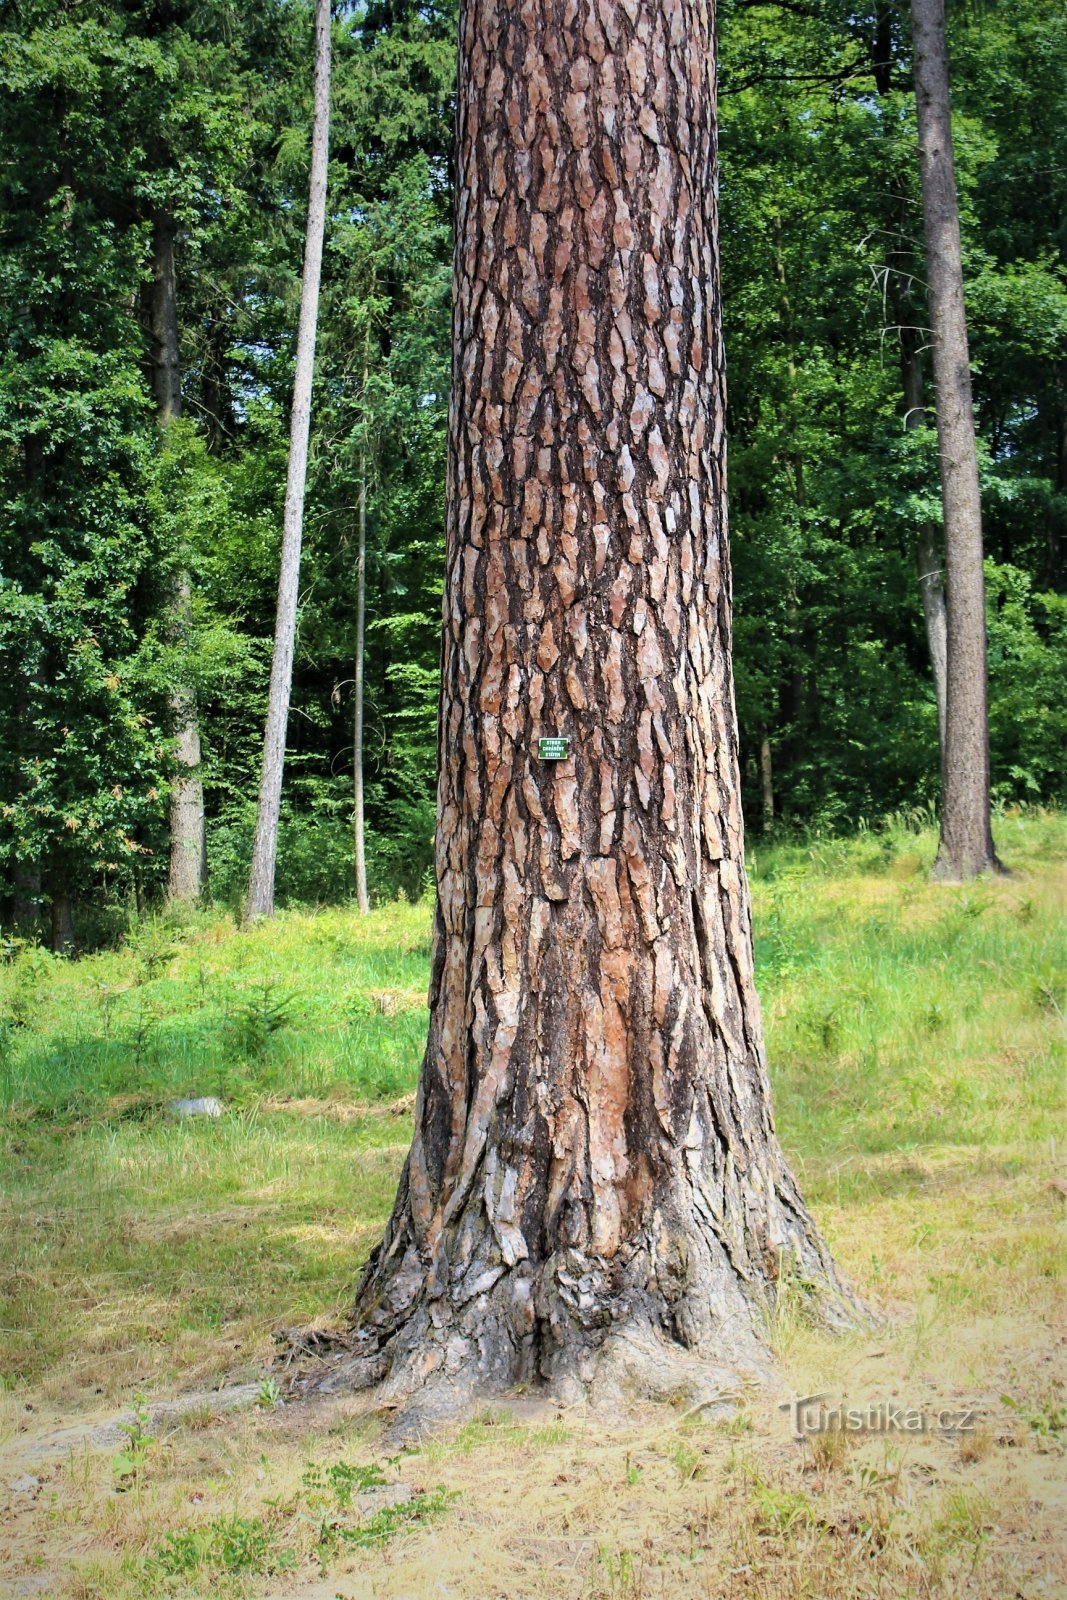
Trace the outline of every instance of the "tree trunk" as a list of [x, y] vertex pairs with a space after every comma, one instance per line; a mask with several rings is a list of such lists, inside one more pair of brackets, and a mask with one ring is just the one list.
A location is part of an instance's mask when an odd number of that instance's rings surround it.
[[[206, 843], [199, 729], [195, 695], [181, 682], [170, 689], [169, 706], [177, 772], [170, 792], [168, 899], [173, 902], [194, 903], [206, 884]], [[168, 210], [157, 210], [153, 217], [153, 275], [147, 291], [152, 387], [159, 427], [165, 431], [181, 414], [181, 386], [175, 257], [175, 219]], [[191, 625], [191, 587], [187, 571], [177, 573], [169, 609], [170, 636], [180, 647], [186, 647]]]
[[[947, 645], [947, 622], [943, 572], [942, 542], [936, 525], [927, 521], [920, 527], [916, 544], [916, 557], [928, 648], [931, 664], [938, 718], [939, 748], [944, 760]], [[902, 347], [901, 353], [906, 429], [920, 426], [925, 413], [921, 355], [913, 334], [901, 330]]]
[[331, 21], [329, 0], [316, 0], [314, 100], [309, 201], [294, 380], [287, 481], [275, 633], [260, 788], [246, 911], [247, 920], [273, 913], [278, 827], [296, 631], [303, 514], [307, 465], [328, 168]]
[[163, 208], [153, 214], [153, 268], [151, 281], [147, 287], [151, 383], [158, 421], [163, 428], [178, 418], [181, 411], [181, 388], [175, 255], [176, 224], [172, 214]]
[[[172, 903], [194, 903], [205, 889], [207, 878], [206, 835], [199, 727], [195, 695], [189, 688], [179, 684], [170, 693], [170, 707], [175, 735], [175, 759], [179, 774], [172, 784], [169, 807], [170, 849], [169, 853], [168, 898]], [[191, 590], [188, 574], [182, 570], [178, 575], [170, 611], [171, 630], [184, 643], [188, 638], [191, 626]]]
[[762, 830], [765, 835], [772, 833], [774, 825], [774, 799], [772, 753], [770, 739], [767, 731], [764, 727], [761, 734], [759, 753], [759, 766], [761, 789], [762, 813]]
[[366, 505], [366, 454], [362, 450], [360, 460], [361, 470], [358, 519], [358, 544], [356, 570], [356, 634], [354, 672], [354, 720], [353, 753], [354, 804], [353, 819], [356, 898], [359, 910], [364, 913], [369, 911], [365, 851], [363, 748], [365, 623]]
[[41, 876], [39, 867], [33, 863], [16, 859], [13, 872], [12, 917], [17, 927], [26, 927], [37, 920], [41, 891]]
[[[730, 654], [730, 584], [725, 521], [724, 367], [718, 280], [713, 22], [705, 0], [467, 1], [461, 8], [453, 365], [430, 1029], [416, 1103], [414, 1139], [385, 1238], [366, 1265], [357, 1293], [350, 1357], [332, 1366], [328, 1386], [388, 1379], [387, 1394], [421, 1390], [428, 1410], [518, 1383], [544, 1383], [556, 1394], [715, 1391], [726, 1364], [759, 1366], [762, 1316], [783, 1274], [817, 1288], [842, 1316], [847, 1302], [774, 1134], [753, 970]], [[566, 759], [541, 759], [539, 738], [569, 737]]]
[[981, 515], [951, 122], [943, 0], [911, 0], [915, 83], [923, 199], [925, 251], [933, 355], [946, 553], [947, 623], [946, 705], [940, 844], [933, 871], [935, 878], [956, 882], [999, 867], [991, 833], [985, 611]]
[[55, 953], [66, 955], [72, 953], [74, 946], [74, 934], [71, 897], [65, 873], [61, 867], [53, 867], [48, 876], [48, 888], [51, 911], [51, 936], [52, 948]]

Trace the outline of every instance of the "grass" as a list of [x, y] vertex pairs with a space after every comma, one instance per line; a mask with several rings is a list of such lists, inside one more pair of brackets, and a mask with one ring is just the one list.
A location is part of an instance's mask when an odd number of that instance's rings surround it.
[[[651, 1411], [625, 1418], [493, 1409], [401, 1456], [389, 1456], [380, 1420], [349, 1400], [322, 1407], [280, 1406], [268, 1381], [248, 1410], [218, 1415], [207, 1392], [218, 1383], [261, 1379], [275, 1328], [337, 1319], [387, 1215], [410, 1132], [410, 1106], [425, 1027], [430, 912], [424, 904], [286, 914], [246, 932], [213, 913], [134, 926], [123, 949], [70, 962], [10, 947], [0, 975], [0, 1498], [24, 1470], [42, 1480], [0, 1520], [0, 1563], [30, 1592], [80, 1600], [289, 1595], [643, 1597], [1033, 1595], [1067, 1589], [1059, 1512], [1067, 1421], [1062, 1328], [1067, 826], [1062, 816], [1027, 814], [1000, 819], [997, 843], [1014, 876], [949, 890], [926, 882], [933, 836], [907, 831], [750, 848], [757, 962], [780, 1131], [822, 1227], [854, 1283], [888, 1318], [876, 1334], [827, 1340], [786, 1295], [769, 1328], [787, 1391], [975, 1411], [967, 1433], [910, 1438], [828, 1432], [796, 1443], [775, 1396], [757, 1395], [726, 1425]], [[125, 1443], [102, 1453], [88, 1436], [33, 1457], [49, 1430], [112, 1416], [127, 1406]], [[219, 1120], [174, 1121], [168, 1100], [216, 1094], [227, 1108]], [[152, 1430], [149, 1401], [186, 1394], [188, 1410]]]

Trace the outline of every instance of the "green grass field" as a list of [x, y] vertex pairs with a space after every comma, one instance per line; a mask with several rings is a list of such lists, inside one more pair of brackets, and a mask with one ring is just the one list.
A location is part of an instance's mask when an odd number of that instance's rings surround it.
[[[933, 835], [904, 831], [750, 849], [758, 970], [780, 1132], [820, 1222], [855, 1284], [888, 1319], [875, 1334], [830, 1342], [786, 1304], [770, 1329], [787, 1387], [883, 1386], [978, 1404], [980, 1444], [931, 1440], [918, 1477], [878, 1439], [853, 1448], [794, 1444], [770, 1397], [753, 1397], [732, 1432], [662, 1415], [600, 1422], [591, 1414], [535, 1420], [497, 1413], [388, 1462], [376, 1420], [358, 1409], [261, 1405], [220, 1420], [202, 1399], [174, 1426], [136, 1425], [132, 1477], [87, 1443], [32, 1465], [44, 1430], [263, 1375], [274, 1329], [343, 1317], [361, 1261], [383, 1227], [410, 1132], [410, 1108], [425, 1027], [430, 915], [427, 904], [286, 913], [247, 932], [212, 914], [135, 926], [123, 949], [66, 963], [33, 948], [8, 948], [0, 979], [0, 1495], [27, 1469], [41, 1485], [11, 1496], [0, 1547], [15, 1593], [89, 1597], [416, 1595], [510, 1596], [1051, 1594], [1067, 1576], [1055, 1509], [1064, 1462], [1063, 1268], [1067, 821], [1055, 815], [1004, 816], [996, 832], [1012, 877], [949, 890], [927, 884]], [[426, 1493], [358, 1518], [352, 1497], [370, 1470]], [[221, 1119], [173, 1120], [166, 1102], [182, 1095], [216, 1095], [227, 1107]], [[458, 1546], [482, 1552], [480, 1569], [456, 1558]], [[518, 1473], [530, 1492], [507, 1500]]]

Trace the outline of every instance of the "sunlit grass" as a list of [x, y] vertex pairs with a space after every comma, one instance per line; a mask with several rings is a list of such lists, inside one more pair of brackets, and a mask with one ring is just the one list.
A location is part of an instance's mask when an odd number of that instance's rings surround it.
[[[117, 1493], [109, 1464], [85, 1449], [50, 1477], [47, 1544], [57, 1598], [153, 1600], [164, 1590], [155, 1554], [165, 1533], [231, 1527], [254, 1552], [262, 1529], [300, 1561], [301, 1584], [316, 1576], [303, 1480], [308, 1462], [375, 1461], [416, 1488], [448, 1487], [440, 1527], [400, 1530], [387, 1555], [362, 1551], [321, 1593], [429, 1594], [600, 1597], [659, 1595], [977, 1596], [1055, 1589], [1045, 1455], [1061, 1460], [1066, 1397], [1048, 1354], [1063, 1316], [1065, 868], [1065, 819], [1034, 814], [998, 820], [998, 842], [1014, 876], [949, 890], [927, 883], [934, 835], [907, 831], [750, 849], [757, 961], [779, 1131], [837, 1259], [883, 1321], [876, 1332], [832, 1341], [786, 1304], [772, 1331], [785, 1382], [796, 1392], [888, 1393], [923, 1404], [984, 1397], [974, 1440], [930, 1440], [909, 1457], [880, 1442], [792, 1446], [773, 1401], [753, 1397], [739, 1427], [653, 1415], [631, 1421], [489, 1408], [407, 1457], [390, 1457], [373, 1416], [259, 1411], [221, 1420], [196, 1393], [223, 1380], [259, 1379], [276, 1329], [342, 1318], [363, 1258], [382, 1232], [410, 1134], [410, 1104], [425, 1032], [430, 916], [427, 905], [285, 914], [246, 932], [212, 913], [136, 929], [127, 948], [68, 963], [25, 950], [0, 971], [0, 1448], [48, 1414], [66, 1418], [128, 1403], [135, 1394], [192, 1396], [188, 1417], [151, 1448], [137, 1493]], [[166, 1593], [212, 1599], [262, 1594], [264, 1576], [192, 1568], [166, 1578]], [[174, 1121], [165, 1110], [172, 1096], [208, 1094], [227, 1105], [219, 1120]], [[31, 1536], [18, 1557], [31, 1574], [41, 1546]]]

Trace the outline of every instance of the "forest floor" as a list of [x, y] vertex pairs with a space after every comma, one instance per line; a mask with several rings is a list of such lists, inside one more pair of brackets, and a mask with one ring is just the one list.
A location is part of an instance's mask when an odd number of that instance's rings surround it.
[[[841, 841], [750, 848], [759, 974], [780, 1132], [818, 1220], [852, 1282], [884, 1318], [875, 1332], [832, 1339], [810, 1326], [788, 1292], [767, 1321], [781, 1388], [745, 1394], [724, 1418], [639, 1407], [626, 1416], [539, 1407], [521, 1396], [403, 1450], [388, 1443], [388, 1422], [359, 1398], [283, 1404], [269, 1366], [275, 1329], [342, 1320], [361, 1261], [383, 1227], [405, 1150], [425, 1018], [430, 912], [425, 904], [287, 914], [245, 933], [220, 914], [138, 925], [123, 949], [66, 963], [34, 949], [6, 949], [0, 981], [0, 1595], [112, 1600], [165, 1596], [285, 1600], [706, 1597], [710, 1600], [965, 1596], [980, 1600], [1067, 1595], [1067, 1320], [1064, 1303], [1067, 819], [1035, 814], [1001, 818], [996, 835], [1013, 877], [949, 890], [926, 882], [934, 837], [898, 830]], [[788, 1400], [800, 1394], [864, 1412], [865, 1432], [831, 1428], [796, 1439]], [[223, 1116], [175, 1121], [165, 1104], [179, 1095], [218, 1096]]]

